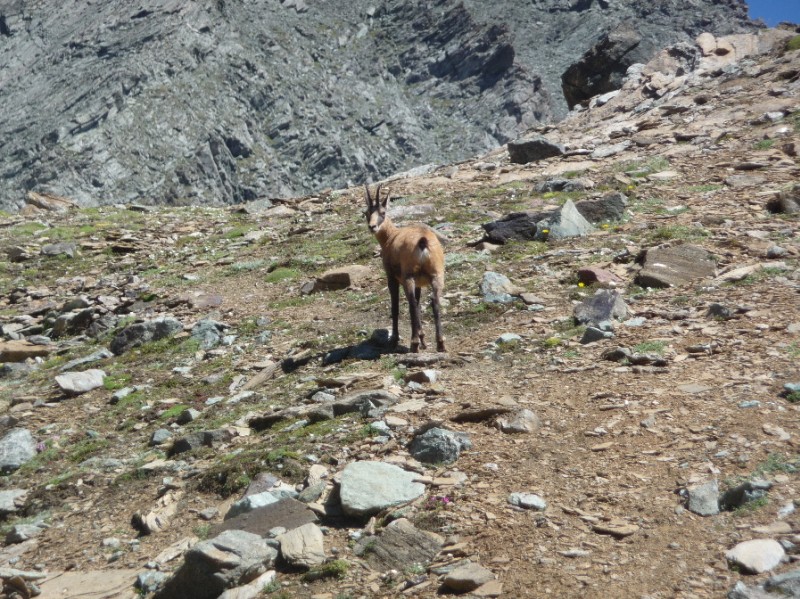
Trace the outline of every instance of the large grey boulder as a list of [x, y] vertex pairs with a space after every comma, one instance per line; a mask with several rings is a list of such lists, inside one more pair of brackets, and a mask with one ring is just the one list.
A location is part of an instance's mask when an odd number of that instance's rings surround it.
[[324, 549], [324, 537], [320, 528], [315, 523], [307, 523], [278, 536], [277, 540], [280, 544], [280, 552], [283, 559], [291, 566], [303, 568], [310, 568], [323, 563], [326, 559]]
[[471, 448], [472, 444], [467, 434], [436, 427], [428, 430], [414, 438], [411, 443], [409, 449], [412, 456], [421, 462], [435, 464], [448, 464], [456, 461], [460, 454], [461, 450]]
[[201, 349], [210, 349], [219, 345], [222, 341], [225, 331], [229, 328], [228, 325], [209, 319], [204, 319], [197, 322], [192, 328], [191, 335], [193, 339], [197, 340], [200, 344]]
[[800, 569], [795, 569], [773, 576], [769, 578], [761, 584], [749, 587], [742, 581], [738, 581], [728, 594], [726, 599], [787, 599], [791, 598], [796, 599], [800, 596]]
[[692, 512], [702, 516], [707, 516], [719, 514], [719, 488], [716, 479], [705, 483], [692, 486], [687, 489], [687, 494], [688, 498], [687, 505], [687, 509]]
[[258, 535], [238, 530], [226, 530], [213, 539], [200, 542], [187, 551], [183, 563], [173, 576], [156, 595], [156, 599], [215, 599], [227, 589], [247, 584], [267, 571], [273, 564], [277, 556], [277, 551]]
[[508, 143], [507, 146], [511, 163], [525, 164], [563, 155], [566, 152], [563, 146], [542, 136], [535, 136], [529, 138], [519, 139]]
[[614, 192], [598, 198], [590, 200], [582, 200], [575, 203], [575, 207], [582, 216], [593, 225], [621, 220], [624, 216], [628, 203], [628, 198], [622, 192]]
[[87, 308], [82, 310], [69, 312], [59, 315], [54, 323], [52, 331], [52, 337], [57, 338], [69, 334], [76, 334], [85, 331], [92, 324], [95, 311], [93, 308]]
[[36, 443], [28, 430], [23, 428], [14, 428], [9, 431], [0, 438], [0, 472], [8, 473], [16, 470], [36, 456]]
[[367, 517], [390, 507], [408, 502], [421, 496], [425, 491], [425, 485], [415, 481], [417, 475], [390, 464], [371, 461], [353, 462], [345, 467], [341, 474], [340, 489], [340, 496], [342, 508], [346, 515], [356, 517]]
[[627, 305], [619, 292], [615, 290], [600, 289], [594, 295], [575, 306], [574, 311], [575, 320], [580, 324], [596, 327], [605, 327], [604, 323], [608, 323], [614, 319], [621, 320], [627, 317], [628, 313], [628, 309]]
[[133, 348], [138, 347], [146, 343], [159, 340], [173, 336], [184, 329], [182, 323], [174, 318], [164, 317], [145, 322], [133, 324], [125, 328], [115, 336], [111, 343], [110, 348], [115, 355], [121, 355]]
[[488, 303], [510, 303], [514, 300], [513, 295], [517, 294], [519, 290], [511, 281], [508, 277], [499, 273], [488, 271], [483, 275], [479, 288], [481, 294], [484, 301]]
[[573, 237], [587, 235], [595, 229], [592, 225], [578, 210], [575, 205], [571, 200], [567, 200], [560, 209], [552, 213], [537, 223], [537, 226], [535, 238], [539, 240], [552, 239], [558, 240]]
[[496, 244], [504, 244], [511, 240], [526, 241], [531, 241], [537, 239], [537, 224], [549, 214], [545, 212], [535, 212], [527, 211], [525, 212], [518, 212], [509, 214], [500, 219], [481, 225], [486, 233], [486, 240]]
[[194, 450], [203, 447], [212, 447], [230, 441], [233, 436], [232, 432], [228, 429], [215, 429], [206, 431], [197, 431], [175, 440], [168, 452], [169, 457], [188, 451]]

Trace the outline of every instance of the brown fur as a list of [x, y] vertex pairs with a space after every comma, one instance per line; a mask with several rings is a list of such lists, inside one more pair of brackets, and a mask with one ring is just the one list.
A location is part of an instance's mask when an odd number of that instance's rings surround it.
[[412, 332], [410, 348], [413, 353], [425, 348], [424, 335], [421, 328], [420, 294], [423, 287], [432, 287], [431, 301], [437, 340], [437, 351], [446, 352], [441, 323], [441, 297], [444, 287], [444, 252], [436, 234], [429, 226], [417, 225], [399, 228], [394, 225], [387, 215], [389, 200], [388, 192], [382, 201], [378, 184], [373, 198], [370, 194], [369, 187], [365, 185], [367, 205], [366, 216], [369, 227], [381, 245], [381, 254], [392, 302], [392, 343], [395, 347], [398, 343], [399, 289], [403, 288], [409, 304]]

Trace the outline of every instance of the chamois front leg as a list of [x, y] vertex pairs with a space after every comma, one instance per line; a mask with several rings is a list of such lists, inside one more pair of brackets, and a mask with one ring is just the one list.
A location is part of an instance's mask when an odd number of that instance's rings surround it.
[[445, 345], [445, 339], [443, 334], [440, 315], [441, 313], [441, 294], [443, 286], [442, 277], [434, 277], [431, 283], [431, 303], [433, 315], [435, 323], [435, 329], [437, 344], [437, 352], [446, 352]]
[[413, 277], [409, 277], [404, 280], [404, 288], [407, 301], [409, 305], [409, 310], [411, 323], [412, 335], [410, 345], [410, 351], [418, 354], [420, 345], [420, 314], [419, 307], [416, 300], [415, 283]]
[[389, 340], [391, 348], [396, 348], [399, 342], [399, 327], [398, 323], [399, 317], [399, 283], [395, 277], [389, 276], [388, 279], [388, 287], [390, 292], [391, 302], [391, 306], [392, 328], [390, 340]]

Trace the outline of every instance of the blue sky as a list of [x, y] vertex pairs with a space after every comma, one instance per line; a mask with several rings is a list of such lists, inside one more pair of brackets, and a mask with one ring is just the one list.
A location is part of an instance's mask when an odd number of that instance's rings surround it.
[[773, 26], [782, 21], [787, 21], [795, 23], [800, 23], [800, 0], [748, 0], [749, 14], [752, 19], [762, 18], [768, 26]]

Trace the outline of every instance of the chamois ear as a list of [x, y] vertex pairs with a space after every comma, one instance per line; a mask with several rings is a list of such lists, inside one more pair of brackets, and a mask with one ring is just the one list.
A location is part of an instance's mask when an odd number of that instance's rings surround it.
[[367, 206], [368, 210], [371, 210], [373, 206], [373, 201], [370, 194], [369, 187], [367, 182], [366, 181], [364, 185], [365, 187]]
[[[384, 199], [381, 199], [379, 194], [376, 194], [378, 201], [381, 207], [384, 212], [388, 211], [389, 207], [390, 197], [390, 191], [387, 189], [386, 194]], [[380, 191], [380, 186], [379, 189]]]

